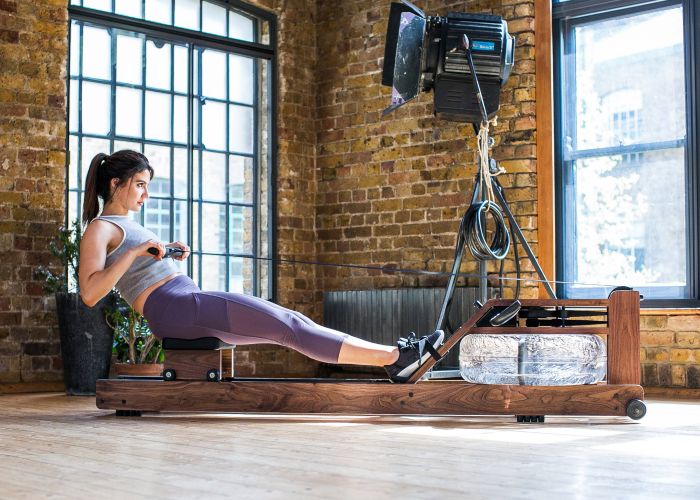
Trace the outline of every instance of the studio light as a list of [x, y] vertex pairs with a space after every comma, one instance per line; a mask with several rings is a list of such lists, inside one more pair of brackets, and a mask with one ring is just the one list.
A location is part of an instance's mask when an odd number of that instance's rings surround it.
[[450, 13], [445, 17], [427, 16], [418, 8], [405, 0], [400, 3], [392, 3], [388, 25], [382, 79], [382, 84], [392, 87], [392, 105], [383, 111], [385, 115], [396, 109], [423, 92], [434, 90], [434, 114], [441, 119], [478, 124], [483, 120], [463, 40], [467, 37], [487, 114], [490, 119], [498, 111], [500, 89], [507, 80], [513, 65], [514, 55], [514, 38], [509, 34], [506, 22], [499, 16], [482, 14]]

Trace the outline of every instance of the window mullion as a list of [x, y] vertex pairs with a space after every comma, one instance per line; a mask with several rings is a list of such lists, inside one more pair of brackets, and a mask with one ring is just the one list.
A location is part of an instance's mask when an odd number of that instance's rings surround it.
[[231, 150], [230, 137], [231, 118], [230, 113], [230, 58], [228, 53], [225, 53], [225, 93], [226, 97], [225, 102], [225, 114], [226, 118], [225, 127], [225, 139], [226, 149], [224, 161], [225, 197], [226, 202], [225, 207], [225, 247], [226, 253], [225, 260], [226, 264], [225, 281], [225, 290], [230, 291], [232, 253], [231, 244], [231, 222], [230, 178], [230, 154]]
[[197, 142], [198, 148], [198, 196], [198, 203], [199, 207], [197, 225], [198, 223], [198, 247], [200, 251], [200, 257], [198, 265], [199, 285], [202, 286], [202, 281], [203, 257], [204, 255], [202, 243], [203, 242], [202, 233], [203, 227], [202, 223], [203, 203], [203, 155], [202, 132], [203, 117], [202, 108], [202, 51], [199, 47], [196, 52], [197, 76], [197, 81], [198, 97], [197, 101], [198, 111], [198, 123], [197, 130], [198, 138]]
[[257, 297], [260, 292], [258, 278], [259, 262], [256, 258], [261, 257], [259, 250], [259, 209], [260, 205], [259, 194], [259, 166], [260, 162], [259, 131], [260, 124], [259, 119], [260, 106], [259, 99], [259, 76], [261, 72], [259, 67], [260, 63], [258, 59], [254, 59], [253, 62], [253, 130], [255, 131], [253, 139], [253, 147], [254, 157], [252, 163], [253, 204], [252, 215], [253, 219], [252, 248], [252, 254], [254, 258], [251, 262], [252, 266], [253, 292]]
[[638, 143], [626, 145], [578, 150], [575, 149], [568, 153], [565, 153], [565, 159], [575, 160], [593, 157], [618, 155], [623, 154], [657, 151], [665, 149], [673, 149], [686, 146], [687, 142], [684, 137], [682, 139], [643, 143]]
[[685, 0], [579, 0], [575, 1], [553, 2], [552, 11], [552, 15], [554, 20], [592, 15], [605, 16], [618, 15], [631, 9], [636, 10], [661, 7], [674, 4], [678, 4]]
[[698, 276], [700, 269], [700, 217], [698, 213], [699, 207], [700, 172], [700, 80], [697, 76], [697, 72], [700, 68], [700, 9], [697, 4], [696, 0], [683, 0], [684, 18], [684, 38], [686, 42], [685, 52], [686, 76], [686, 86], [687, 144], [686, 148], [687, 176], [686, 191], [687, 201], [686, 216], [689, 223], [687, 229], [687, 252], [688, 256], [687, 281], [689, 296], [700, 300], [700, 280]]
[[70, 5], [68, 10], [72, 19], [93, 22], [158, 37], [164, 40], [193, 43], [203, 47], [227, 51], [231, 51], [252, 57], [258, 57], [268, 59], [274, 58], [274, 48], [270, 45], [254, 42], [250, 42], [232, 38], [226, 38], [208, 33], [198, 32], [170, 25], [157, 24], [146, 20], [137, 19], [101, 11], [93, 11]]
[[[193, 84], [193, 68], [194, 48], [192, 44], [187, 44], [187, 95], [186, 99], [187, 119], [187, 126], [186, 130], [187, 138], [187, 180], [188, 184], [187, 195], [187, 231], [188, 240], [194, 247], [194, 224], [198, 222], [193, 220], [194, 210], [194, 185], [193, 180], [194, 176], [193, 167], [193, 157], [194, 153], [193, 138], [192, 139], [194, 125], [193, 120], [193, 102], [194, 97]], [[193, 264], [193, 258], [188, 259], [188, 273], [192, 276], [194, 271]], [[201, 247], [197, 247], [197, 251], [201, 253]]]
[[174, 129], [175, 115], [175, 81], [174, 77], [175, 71], [175, 44], [170, 44], [170, 59], [171, 63], [170, 82], [170, 143], [170, 163], [169, 167], [170, 171], [170, 225], [169, 238], [171, 242], [176, 241], [175, 234], [175, 170], [174, 166], [175, 158], [175, 133]]
[[111, 66], [110, 99], [110, 107], [111, 111], [110, 122], [109, 140], [110, 146], [110, 151], [114, 152], [114, 145], [116, 130], [116, 95], [117, 73], [116, 67], [117, 47], [116, 41], [117, 37], [117, 33], [112, 29], [107, 29], [110, 34], [111, 56], [112, 65]]
[[[78, 93], [78, 104], [77, 133], [78, 137], [77, 172], [77, 179], [79, 184], [82, 183], [82, 165], [83, 161], [82, 128], [82, 115], [83, 87], [82, 82], [84, 53], [83, 49], [84, 29], [83, 31], [84, 23], [79, 21], [79, 35], [80, 39], [79, 44], [79, 68], [77, 77]], [[84, 186], [78, 185], [77, 188], [78, 193], [77, 200], [77, 212], [80, 213], [80, 208], [82, 204], [82, 197], [84, 190]], [[71, 226], [67, 225], [71, 222], [67, 220], [66, 228]], [[65, 213], [68, 214], [68, 209]]]

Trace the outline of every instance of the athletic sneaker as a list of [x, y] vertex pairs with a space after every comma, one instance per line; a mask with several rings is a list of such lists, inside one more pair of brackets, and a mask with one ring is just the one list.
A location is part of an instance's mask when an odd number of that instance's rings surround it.
[[431, 334], [417, 339], [413, 332], [406, 338], [400, 338], [397, 343], [399, 350], [399, 359], [393, 364], [384, 366], [392, 382], [406, 382], [431, 355], [439, 360], [440, 356], [437, 352], [437, 348], [441, 345], [444, 337], [444, 332], [440, 329]]

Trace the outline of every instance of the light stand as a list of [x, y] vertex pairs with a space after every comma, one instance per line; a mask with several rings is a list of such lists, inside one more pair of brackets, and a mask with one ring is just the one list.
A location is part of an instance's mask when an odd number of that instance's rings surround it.
[[[503, 193], [503, 188], [497, 179], [491, 176], [483, 180], [480, 167], [475, 177], [475, 183], [471, 201], [472, 205], [480, 198], [485, 200], [488, 182], [499, 204], [509, 221], [511, 230], [521, 244], [551, 299], [557, 298], [539, 263], [513, 215]], [[447, 324], [447, 317], [455, 286], [464, 254], [465, 244], [464, 237], [461, 230], [458, 239], [458, 247], [435, 330], [443, 330]], [[467, 57], [474, 84], [474, 88], [481, 112], [483, 125], [488, 122], [488, 118], [476, 71], [474, 65], [469, 40], [466, 33], [463, 37], [463, 45], [466, 50]], [[480, 307], [487, 299], [487, 283], [486, 260], [479, 260], [479, 295], [481, 303], [476, 304]], [[439, 374], [450, 377], [454, 376], [453, 370], [446, 370], [442, 372], [438, 371], [425, 374], [429, 378], [442, 378]], [[490, 158], [486, 158], [491, 174], [499, 171], [496, 161]], [[478, 136], [479, 129], [477, 124], [473, 124], [474, 129]], [[480, 151], [480, 155], [484, 153]]]

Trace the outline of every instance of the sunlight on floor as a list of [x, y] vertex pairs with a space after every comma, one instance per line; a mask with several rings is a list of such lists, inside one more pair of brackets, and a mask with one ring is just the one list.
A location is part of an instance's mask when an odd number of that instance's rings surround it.
[[609, 437], [621, 433], [621, 431], [608, 430], [585, 427], [580, 428], [574, 427], [558, 428], [546, 427], [546, 425], [519, 424], [519, 429], [501, 427], [481, 429], [460, 428], [450, 429], [438, 429], [430, 427], [414, 427], [406, 428], [402, 427], [385, 429], [386, 432], [405, 434], [417, 434], [434, 437], [444, 437], [497, 442], [527, 444], [556, 444], [591, 438]]
[[686, 460], [695, 460], [700, 459], [700, 437], [696, 436], [677, 436], [661, 436], [653, 438], [634, 440], [628, 440], [624, 442], [595, 446], [592, 447], [593, 450], [598, 450], [619, 453], [625, 453], [640, 456], [652, 453], [657, 459]]

